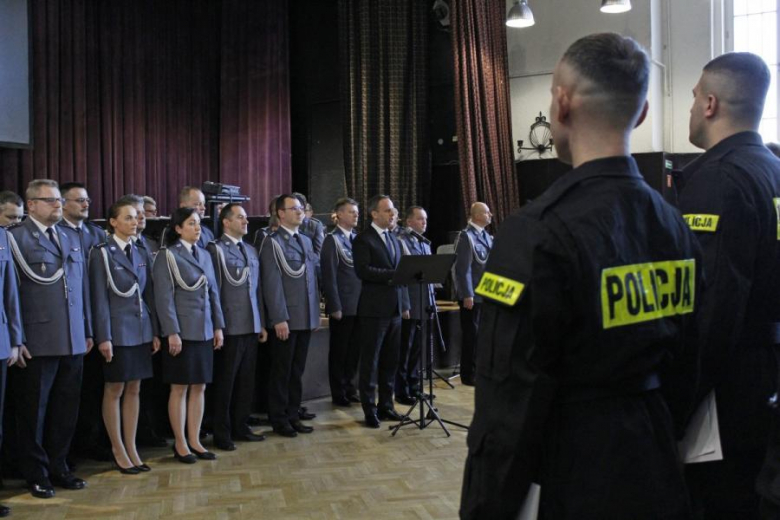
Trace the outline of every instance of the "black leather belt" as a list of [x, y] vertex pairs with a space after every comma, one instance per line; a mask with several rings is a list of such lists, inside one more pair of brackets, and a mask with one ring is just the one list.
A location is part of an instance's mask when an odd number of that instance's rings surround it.
[[560, 387], [557, 399], [558, 403], [565, 404], [593, 400], [611, 397], [623, 396], [646, 392], [660, 388], [661, 384], [660, 378], [658, 374], [654, 372], [642, 377], [623, 381], [607, 387]]

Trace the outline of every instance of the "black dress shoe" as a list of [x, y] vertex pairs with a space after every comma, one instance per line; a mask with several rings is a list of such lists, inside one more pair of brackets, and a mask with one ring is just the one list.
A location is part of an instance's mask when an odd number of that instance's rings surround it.
[[300, 420], [311, 420], [315, 418], [317, 414], [309, 412], [304, 408], [301, 409], [299, 409], [299, 413], [298, 414]]
[[187, 464], [193, 464], [197, 462], [197, 458], [191, 452], [186, 455], [181, 455], [177, 452], [176, 447], [174, 442], [173, 449], [174, 458], [179, 462]]
[[252, 432], [248, 432], [243, 434], [235, 436], [237, 440], [248, 442], [260, 442], [266, 439], [265, 435], [261, 434], [256, 434]]
[[334, 397], [332, 400], [333, 404], [337, 406], [347, 407], [351, 406], [351, 402], [348, 398], [343, 396], [338, 396], [340, 397]]
[[416, 399], [409, 396], [403, 395], [397, 395], [394, 400], [400, 404], [411, 406], [411, 405], [415, 404], [416, 400]]
[[5, 517], [9, 515], [11, 511], [12, 510], [8, 507], [3, 505], [0, 505], [0, 517]]
[[135, 467], [141, 472], [147, 472], [151, 471], [152, 468], [146, 464], [144, 463], [140, 465]]
[[379, 410], [377, 415], [379, 419], [383, 420], [396, 421], [401, 421], [403, 417], [393, 409], [385, 409], [383, 410]]
[[232, 440], [214, 439], [214, 446], [218, 449], [224, 451], [235, 451], [237, 448], [235, 444]]
[[292, 438], [297, 436], [297, 431], [289, 424], [285, 424], [283, 425], [277, 425], [273, 426], [273, 431], [279, 435]]
[[372, 414], [365, 415], [365, 424], [367, 427], [376, 429], [380, 428], [381, 423], [377, 415], [372, 413]]
[[294, 430], [299, 433], [304, 433], [306, 434], [314, 432], [314, 428], [306, 425], [299, 421], [291, 421], [291, 425]]
[[79, 490], [86, 487], [86, 481], [77, 477], [71, 473], [65, 473], [63, 474], [54, 474], [50, 475], [51, 482], [56, 486], [71, 490]]
[[113, 462], [117, 470], [122, 474], [131, 475], [135, 475], [139, 474], [142, 470], [138, 467], [134, 466], [134, 465], [127, 468], [122, 467], [114, 457]]
[[55, 496], [55, 491], [50, 481], [46, 480], [47, 481], [41, 481], [33, 482], [28, 484], [28, 488], [30, 491], [32, 496], [36, 498], [46, 499], [51, 498]]
[[213, 453], [208, 451], [199, 452], [190, 446], [190, 449], [195, 456], [199, 459], [204, 460], [216, 460], [217, 458], [216, 454]]
[[355, 403], [359, 403], [361, 402], [359, 396], [358, 396], [355, 394], [349, 394], [351, 395], [347, 395], [347, 398], [350, 402]]

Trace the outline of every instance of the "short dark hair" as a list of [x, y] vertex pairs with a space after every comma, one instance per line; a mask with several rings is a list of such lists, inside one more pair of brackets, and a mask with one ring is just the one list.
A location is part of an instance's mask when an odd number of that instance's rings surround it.
[[219, 222], [222, 223], [224, 219], [229, 218], [231, 215], [234, 207], [241, 207], [241, 204], [236, 202], [232, 202], [223, 206], [220, 212], [219, 217]]
[[73, 189], [86, 189], [85, 184], [79, 182], [75, 182], [71, 181], [72, 182], [68, 182], [60, 184], [59, 187], [61, 195], [64, 197], [67, 192]]
[[408, 207], [405, 213], [405, 215], [404, 220], [408, 220], [408, 219], [413, 217], [416, 210], [423, 210], [425, 209], [421, 206], [415, 205]]
[[165, 235], [166, 241], [166, 245], [170, 246], [180, 239], [180, 234], [176, 230], [177, 226], [181, 227], [188, 218], [194, 214], [198, 214], [196, 208], [184, 207], [186, 208], [178, 208], [172, 213], [171, 218], [170, 226]]
[[356, 200], [348, 197], [342, 197], [337, 200], [334, 205], [333, 212], [337, 212], [343, 207], [347, 205], [352, 205], [359, 206]]
[[390, 199], [389, 195], [379, 194], [369, 199], [368, 204], [368, 212], [369, 218], [373, 219], [371, 213], [378, 210], [378, 206], [381, 201], [385, 199]]
[[14, 192], [10, 191], [2, 191], [0, 194], [0, 206], [11, 203], [17, 206], [23, 206], [23, 199], [19, 195]]
[[649, 59], [643, 48], [632, 38], [613, 33], [598, 33], [580, 38], [569, 47], [562, 57], [562, 61], [573, 67], [579, 74], [593, 83], [592, 93], [580, 88], [584, 94], [599, 94], [606, 97], [605, 102], [599, 103], [598, 112], [609, 121], [616, 124], [633, 127], [646, 99], [650, 74]]
[[299, 192], [293, 192], [291, 195], [292, 197], [297, 199], [301, 204], [301, 205], [305, 207], [308, 202], [307, 197], [303, 194]]
[[125, 194], [117, 200], [117, 203], [128, 203], [134, 205], [139, 205], [143, 206], [144, 202], [144, 197], [134, 194]]
[[194, 191], [202, 192], [202, 190], [195, 186], [184, 186], [178, 196], [178, 203], [181, 204], [185, 202], [190, 196], [190, 194]]
[[730, 52], [717, 57], [710, 61], [703, 69], [705, 73], [726, 75], [733, 86], [728, 93], [722, 93], [725, 102], [735, 108], [728, 113], [734, 120], [746, 122], [754, 126], [758, 126], [762, 116], [766, 97], [771, 79], [769, 68], [761, 57], [749, 52]]
[[119, 199], [113, 204], [109, 207], [108, 214], [108, 218], [106, 224], [110, 232], [114, 232], [114, 229], [109, 220], [113, 218], [115, 219], [119, 217], [120, 212], [123, 207], [132, 207], [134, 210], [137, 203], [132, 200], [129, 196], [125, 195]]

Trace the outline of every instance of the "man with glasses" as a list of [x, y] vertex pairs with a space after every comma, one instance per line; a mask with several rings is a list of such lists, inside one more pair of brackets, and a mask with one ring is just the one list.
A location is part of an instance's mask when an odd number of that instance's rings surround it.
[[26, 193], [29, 218], [22, 223], [9, 229], [9, 234], [15, 241], [14, 255], [19, 275], [23, 326], [26, 342], [20, 349], [19, 366], [23, 368], [15, 379], [21, 468], [32, 495], [37, 498], [52, 498], [55, 493], [52, 484], [68, 489], [83, 489], [87, 483], [73, 475], [66, 461], [77, 420], [82, 376], [83, 355], [93, 347], [86, 268], [81, 245], [55, 224], [63, 217], [63, 203], [57, 183], [53, 180], [43, 179], [30, 181]]
[[143, 212], [146, 218], [158, 218], [158, 210], [156, 200], [149, 196], [143, 196]]
[[[96, 349], [84, 358], [82, 393], [78, 420], [73, 445], [73, 452], [94, 460], [111, 460], [109, 448], [110, 444], [103, 425], [102, 416], [102, 401], [104, 385], [103, 372], [103, 358]], [[60, 192], [64, 200], [62, 211], [62, 218], [58, 224], [61, 231], [67, 234], [78, 245], [86, 263], [89, 258], [89, 253], [92, 248], [106, 241], [106, 233], [102, 228], [88, 221], [91, 201], [84, 184], [76, 182], [60, 183]]]
[[324, 228], [322, 222], [315, 218], [306, 215], [306, 208], [311, 206], [308, 202], [306, 196], [301, 193], [295, 192], [291, 195], [297, 199], [300, 204], [304, 209], [304, 213], [303, 220], [300, 227], [300, 231], [303, 235], [308, 237], [312, 242], [314, 251], [318, 255], [320, 255], [324, 238]]
[[23, 200], [15, 193], [11, 191], [2, 191], [0, 194], [0, 227], [7, 227], [11, 225], [20, 223], [22, 220], [24, 215], [23, 210]]
[[260, 252], [263, 299], [268, 319], [267, 327], [273, 327], [273, 332], [269, 334], [271, 361], [268, 390], [269, 417], [275, 433], [287, 437], [295, 437], [299, 433], [311, 433], [314, 429], [302, 423], [299, 410], [302, 397], [302, 380], [312, 331], [319, 327], [319, 292], [316, 279], [317, 255], [314, 251], [311, 240], [299, 231], [304, 218], [304, 206], [292, 195], [281, 195], [276, 199], [275, 212], [281, 225], [263, 241]]

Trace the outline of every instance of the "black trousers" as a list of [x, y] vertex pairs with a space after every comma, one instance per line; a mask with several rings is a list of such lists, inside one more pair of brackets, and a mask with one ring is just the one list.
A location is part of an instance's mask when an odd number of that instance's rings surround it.
[[375, 413], [377, 406], [375, 402], [375, 394], [378, 387], [378, 408], [386, 410], [393, 409], [393, 394], [395, 378], [399, 357], [401, 326], [401, 316], [389, 318], [359, 317], [359, 323], [361, 347], [359, 369], [359, 385], [361, 404], [366, 415]]
[[102, 403], [105, 383], [103, 369], [104, 359], [96, 345], [91, 351], [83, 356], [83, 368], [81, 390], [81, 400], [78, 411], [78, 416], [72, 449], [74, 453], [86, 456], [93, 454], [97, 448], [111, 446], [102, 419]]
[[269, 418], [273, 426], [280, 426], [298, 420], [298, 411], [302, 398], [302, 377], [305, 367], [311, 335], [310, 329], [303, 331], [290, 331], [288, 339], [284, 341], [280, 340], [274, 332], [269, 335], [271, 363], [268, 385], [268, 396]]
[[61, 474], [69, 471], [66, 459], [75, 430], [79, 409], [84, 355], [75, 356], [48, 356], [34, 357], [27, 361], [27, 367], [20, 370], [17, 379], [17, 423], [21, 453], [20, 459], [23, 475], [28, 482], [36, 481], [48, 477], [50, 473]]
[[18, 405], [18, 386], [15, 382], [21, 369], [15, 368], [8, 370], [6, 364], [6, 369], [2, 369], [3, 373], [3, 387], [0, 391], [3, 400], [2, 417], [2, 427], [0, 434], [2, 441], [2, 454], [0, 466], [3, 478], [20, 473], [20, 453], [16, 414]]
[[415, 319], [404, 319], [402, 324], [400, 350], [398, 367], [395, 382], [395, 394], [398, 396], [411, 397], [416, 395], [419, 387], [420, 347], [419, 343], [422, 333], [421, 329], [422, 321]]
[[460, 319], [462, 334], [461, 357], [460, 366], [462, 378], [474, 380], [476, 369], [476, 348], [479, 322], [481, 310], [481, 303], [474, 303], [473, 308], [469, 310], [463, 307], [463, 301], [459, 301], [460, 313]]
[[353, 381], [357, 373], [358, 362], [360, 353], [357, 320], [355, 316], [343, 316], [340, 320], [330, 319], [329, 323], [330, 329], [330, 343], [328, 361], [329, 379], [332, 399], [356, 395], [357, 391]]
[[213, 408], [212, 412], [214, 437], [216, 441], [226, 441], [231, 440], [233, 431], [239, 434], [248, 432], [246, 422], [250, 414], [254, 393], [254, 379], [257, 354], [258, 335], [254, 333], [226, 336], [223, 348], [215, 352], [214, 361], [214, 373], [211, 387]]

